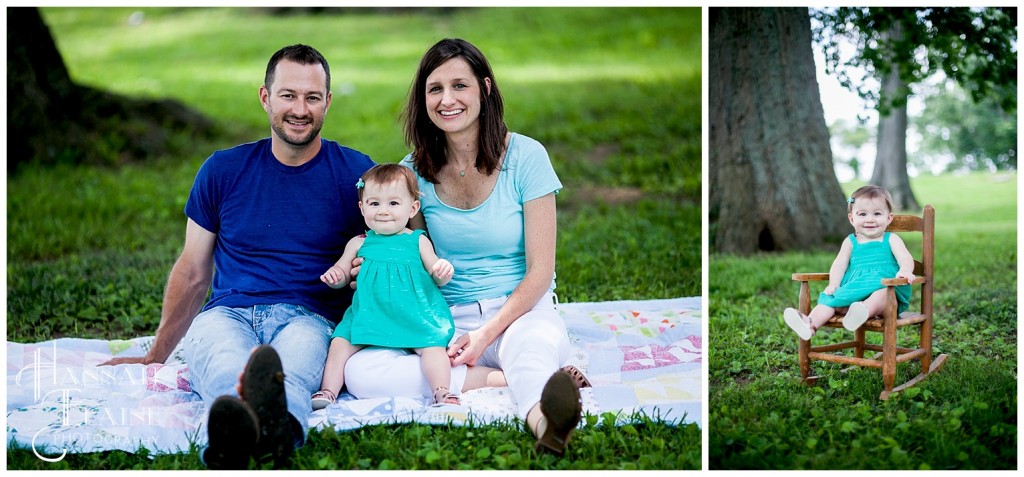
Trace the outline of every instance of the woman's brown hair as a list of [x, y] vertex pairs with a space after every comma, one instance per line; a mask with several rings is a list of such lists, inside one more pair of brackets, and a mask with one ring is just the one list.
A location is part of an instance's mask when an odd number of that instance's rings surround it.
[[[478, 150], [475, 166], [478, 170], [489, 175], [499, 168], [508, 130], [503, 118], [503, 101], [491, 68], [482, 52], [469, 42], [461, 39], [443, 39], [431, 47], [423, 56], [409, 92], [407, 103], [403, 115], [406, 146], [413, 148], [412, 156], [414, 167], [421, 177], [436, 185], [438, 172], [447, 162], [447, 143], [444, 133], [431, 122], [426, 111], [426, 79], [433, 71], [444, 63], [454, 58], [462, 58], [469, 64], [481, 90], [481, 104], [479, 120]], [[490, 78], [490, 91], [485, 84], [485, 78]]]

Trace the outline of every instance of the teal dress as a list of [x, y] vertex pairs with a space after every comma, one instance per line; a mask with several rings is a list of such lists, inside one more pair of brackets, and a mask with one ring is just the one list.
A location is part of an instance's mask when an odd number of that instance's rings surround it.
[[370, 230], [358, 253], [365, 260], [361, 266], [352, 303], [335, 329], [332, 338], [341, 337], [355, 345], [373, 345], [396, 348], [446, 347], [454, 334], [454, 323], [448, 306], [436, 285], [424, 267], [419, 250], [419, 240], [423, 230], [416, 230], [409, 234], [380, 235]]
[[[886, 232], [881, 241], [862, 243], [857, 242], [855, 235], [851, 234], [849, 238], [852, 244], [850, 262], [839, 287], [835, 290], [833, 295], [820, 294], [817, 303], [836, 308], [848, 307], [852, 303], [864, 300], [877, 290], [884, 288], [881, 284], [881, 280], [885, 278], [894, 278], [900, 268], [891, 250], [889, 241], [890, 233]], [[898, 313], [902, 313], [908, 308], [911, 295], [911, 285], [896, 286], [896, 292]]]

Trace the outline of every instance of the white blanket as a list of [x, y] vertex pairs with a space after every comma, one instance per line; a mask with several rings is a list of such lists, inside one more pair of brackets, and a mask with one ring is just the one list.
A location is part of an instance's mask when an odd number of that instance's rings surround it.
[[[136, 451], [144, 447], [152, 453], [187, 453], [190, 443], [203, 446], [207, 437], [200, 430], [207, 416], [203, 402], [190, 390], [188, 368], [178, 349], [166, 365], [98, 367], [112, 356], [142, 356], [151, 344], [153, 336], [126, 340], [61, 339], [39, 343], [7, 343], [7, 439], [36, 450], [42, 458], [59, 458], [63, 452]], [[701, 302], [699, 297], [660, 300], [626, 301], [561, 304], [559, 308], [568, 330], [573, 353], [568, 363], [578, 366], [594, 385], [582, 391], [584, 413], [598, 415], [610, 412], [625, 420], [638, 411], [655, 420], [677, 424], [693, 422], [701, 425], [702, 361], [703, 351]], [[507, 388], [487, 388], [462, 393], [462, 405], [430, 407], [427, 400], [402, 398], [356, 399], [344, 393], [336, 405], [311, 414], [310, 426], [346, 430], [379, 423], [410, 422], [463, 425], [471, 422], [475, 425], [515, 418], [515, 403]]]

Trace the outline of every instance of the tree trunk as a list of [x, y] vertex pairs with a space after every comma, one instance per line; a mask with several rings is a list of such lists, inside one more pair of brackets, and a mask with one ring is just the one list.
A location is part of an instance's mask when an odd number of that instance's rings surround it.
[[43, 164], [66, 163], [112, 164], [179, 153], [177, 143], [192, 143], [187, 139], [209, 138], [219, 134], [214, 123], [199, 113], [173, 100], [147, 100], [130, 98], [76, 84], [71, 79], [53, 39], [37, 8], [31, 7], [13, 7], [7, 9], [7, 107], [8, 119], [7, 170], [12, 174], [22, 163], [33, 162]]
[[[899, 65], [891, 65], [882, 82], [881, 100], [885, 103], [878, 109], [880, 113], [877, 138], [877, 151], [870, 184], [884, 187], [892, 196], [897, 211], [919, 211], [920, 209], [910, 185], [907, 167], [906, 136], [908, 122], [907, 115], [907, 99], [909, 95], [909, 89], [906, 83], [901, 79], [898, 71]], [[902, 29], [899, 21], [895, 21], [888, 34], [890, 40], [899, 41], [902, 37]]]
[[827, 128], [815, 75], [809, 15], [807, 8], [710, 8], [709, 69], [710, 146], [709, 150], [710, 208], [714, 247], [719, 252], [744, 254], [764, 250], [802, 250], [835, 240], [849, 232], [844, 196], [834, 172]]
[[45, 154], [46, 145], [58, 139], [62, 132], [66, 132], [68, 111], [77, 107], [74, 103], [76, 87], [72, 82], [48, 29], [36, 8], [7, 8], [7, 32], [8, 54], [7, 58], [8, 104], [8, 170], [29, 159], [38, 153]]

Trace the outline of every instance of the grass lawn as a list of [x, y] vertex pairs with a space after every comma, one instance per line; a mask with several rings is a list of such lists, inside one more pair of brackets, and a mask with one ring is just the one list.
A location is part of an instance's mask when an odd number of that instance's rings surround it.
[[[712, 254], [709, 273], [709, 463], [711, 469], [1017, 469], [1017, 177], [1015, 173], [921, 177], [911, 181], [919, 202], [936, 207], [936, 236], [934, 352], [950, 354], [945, 367], [916, 386], [883, 402], [877, 399], [882, 389], [881, 371], [867, 368], [841, 373], [842, 365], [822, 362], [811, 363], [820, 378], [816, 387], [800, 384], [796, 336], [783, 322], [782, 309], [797, 305], [799, 285], [789, 278], [793, 272], [827, 272], [838, 248], [809, 253], [766, 254], [745, 258]], [[816, 344], [850, 340], [852, 332], [825, 328], [816, 338]], [[918, 373], [920, 368], [915, 362], [897, 366], [897, 385]], [[907, 345], [916, 344], [916, 333], [909, 327], [899, 334]], [[912, 253], [919, 254], [920, 237], [907, 241]], [[844, 184], [847, 194], [862, 184]], [[917, 288], [912, 307], [920, 300]], [[812, 289], [813, 298], [824, 287]]]
[[[421, 54], [441, 37], [457, 36], [473, 41], [488, 55], [504, 95], [509, 128], [543, 142], [565, 187], [559, 198], [557, 266], [559, 297], [564, 302], [668, 298], [701, 294], [701, 13], [699, 8], [492, 8], [391, 12], [349, 9], [342, 14], [267, 15], [263, 9], [210, 9], [44, 8], [43, 14], [74, 80], [123, 94], [177, 99], [217, 120], [231, 135], [217, 142], [195, 144], [194, 154], [108, 168], [72, 167], [24, 170], [7, 181], [7, 340], [32, 343], [57, 337], [116, 338], [152, 335], [158, 325], [164, 281], [183, 243], [185, 219], [182, 210], [196, 170], [211, 152], [270, 134], [256, 95], [268, 57], [281, 46], [300, 42], [316, 46], [331, 63], [334, 99], [322, 134], [366, 153], [379, 162], [396, 162], [407, 153], [397, 118]], [[694, 425], [672, 426], [635, 416], [631, 425], [607, 426], [608, 416], [589, 416], [565, 459], [535, 455], [530, 437], [515, 424], [459, 427], [414, 425], [373, 426], [350, 432], [315, 432], [291, 464], [298, 469], [699, 469], [702, 431]], [[54, 465], [38, 460], [30, 450], [8, 448], [9, 469], [202, 469], [196, 453], [155, 456], [119, 452], [73, 455]], [[126, 21], [136, 9], [143, 13], [141, 25]]]

